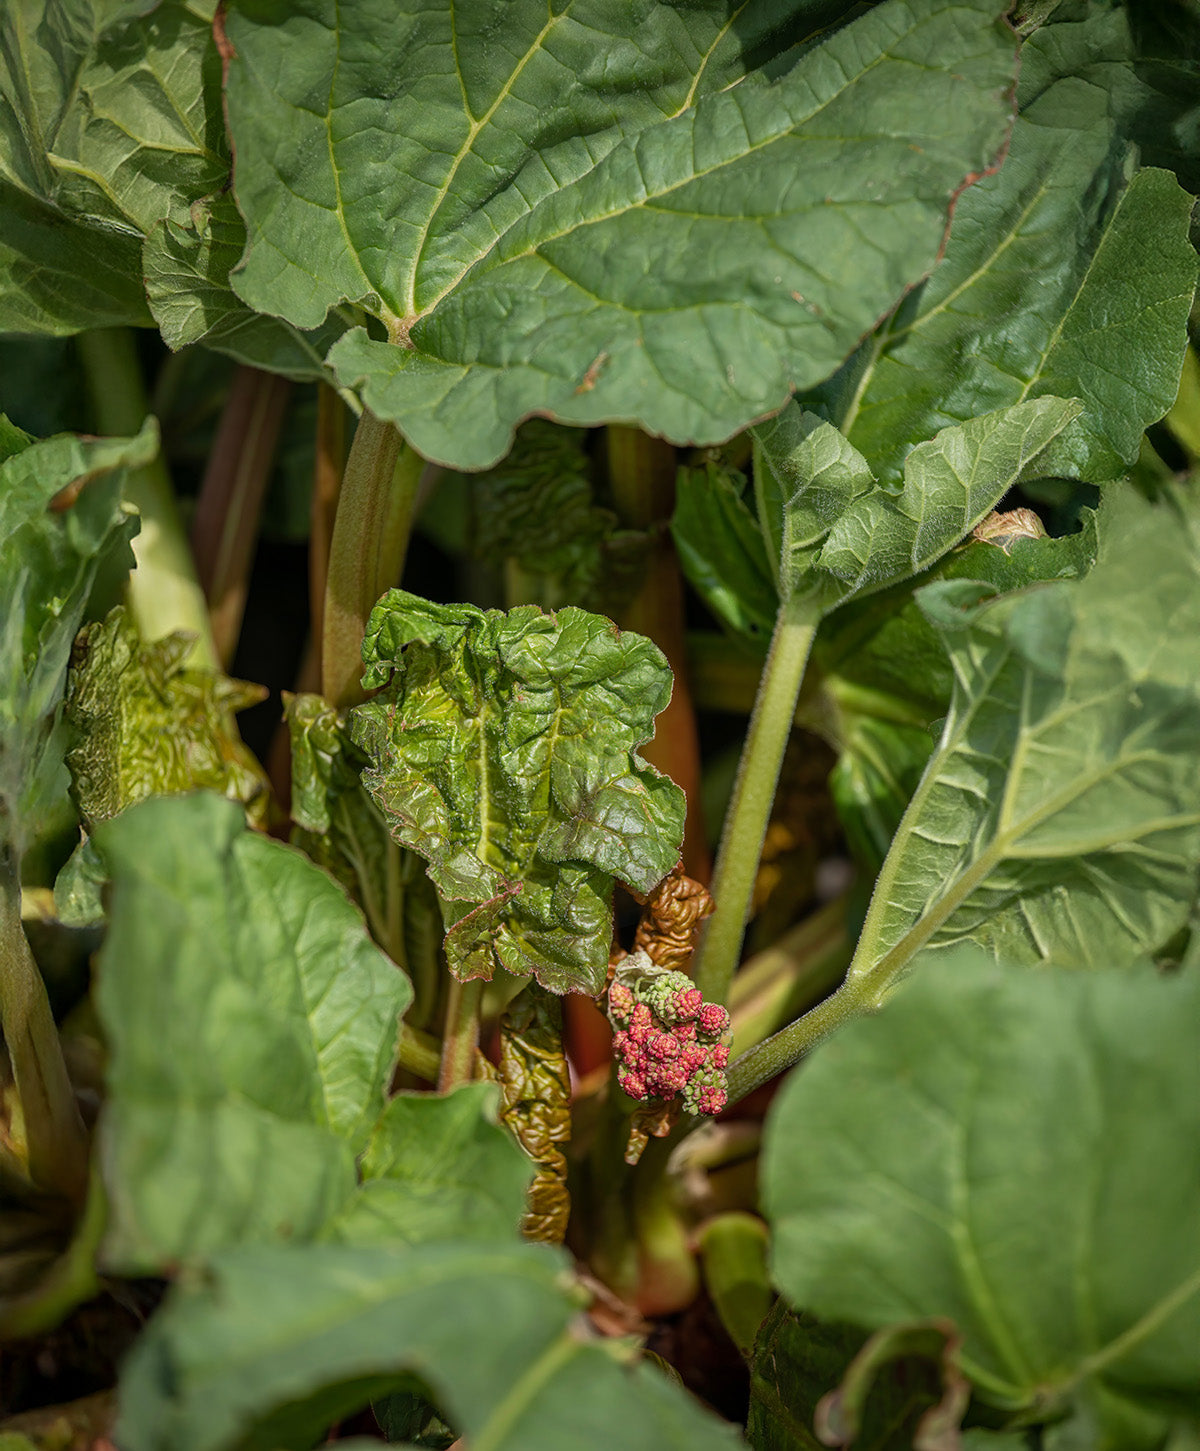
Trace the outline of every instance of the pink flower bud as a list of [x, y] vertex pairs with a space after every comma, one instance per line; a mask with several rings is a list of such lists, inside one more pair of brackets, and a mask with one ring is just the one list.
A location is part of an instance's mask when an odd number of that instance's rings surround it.
[[646, 1051], [651, 1057], [661, 1060], [676, 1059], [680, 1053], [680, 1043], [673, 1034], [664, 1031], [651, 1033], [646, 1042]]
[[705, 1003], [699, 1013], [699, 1027], [700, 1031], [711, 1037], [718, 1037], [728, 1029], [730, 1020], [728, 1012], [721, 1006], [715, 1003]]

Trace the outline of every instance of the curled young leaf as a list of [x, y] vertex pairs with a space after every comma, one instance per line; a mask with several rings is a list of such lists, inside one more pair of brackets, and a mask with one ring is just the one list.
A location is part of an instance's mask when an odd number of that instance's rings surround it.
[[351, 736], [373, 763], [363, 778], [387, 817], [394, 839], [423, 856], [442, 900], [449, 966], [460, 979], [490, 978], [498, 965], [518, 976], [532, 975], [553, 991], [602, 991], [611, 935], [612, 879], [648, 893], [678, 860], [685, 806], [683, 792], [636, 755], [669, 697], [672, 675], [654, 644], [599, 617], [571, 607], [549, 616], [530, 606], [504, 612], [434, 604], [394, 589], [374, 609], [364, 644], [365, 686], [386, 688], [350, 715]]
[[252, 823], [265, 824], [270, 785], [255, 757], [241, 741], [234, 720], [235, 713], [266, 698], [266, 689], [212, 672], [184, 668], [193, 641], [184, 631], [145, 643], [123, 607], [118, 606], [102, 621], [86, 626], [75, 639], [67, 691], [65, 715], [79, 737], [66, 757], [81, 818], [88, 829], [144, 798], [207, 788], [242, 803]]
[[693, 953], [702, 922], [714, 911], [712, 897], [702, 884], [687, 876], [680, 861], [648, 898], [635, 934], [635, 950], [643, 950], [656, 966], [668, 969], [685, 969]]
[[570, 1079], [562, 1038], [562, 1006], [557, 998], [532, 984], [511, 1003], [500, 1024], [500, 1081], [502, 1096], [500, 1117], [538, 1168], [529, 1192], [522, 1230], [527, 1239], [549, 1243], [562, 1243], [570, 1211], [566, 1159], [562, 1146], [571, 1140]]

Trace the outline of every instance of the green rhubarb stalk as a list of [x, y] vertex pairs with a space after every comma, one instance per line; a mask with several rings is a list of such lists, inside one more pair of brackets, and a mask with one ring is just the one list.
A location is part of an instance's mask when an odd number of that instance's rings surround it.
[[716, 909], [704, 928], [696, 956], [693, 975], [706, 1001], [725, 1003], [738, 964], [758, 867], [775, 794], [809, 656], [821, 615], [812, 597], [791, 599], [781, 604], [760, 683], [719, 848], [711, 889]]
[[24, 1120], [29, 1177], [39, 1187], [82, 1203], [86, 1193], [88, 1169], [87, 1137], [71, 1085], [42, 977], [32, 956], [21, 921], [19, 883], [11, 861], [0, 862], [0, 1020]]
[[361, 647], [370, 613], [381, 596], [398, 582], [406, 555], [417, 488], [425, 462], [394, 427], [365, 410], [359, 420], [344, 471], [330, 546], [322, 625], [322, 695], [341, 710], [366, 699], [361, 686]]
[[[127, 588], [127, 602], [140, 634], [149, 642], [180, 629], [196, 636], [189, 663], [193, 668], [216, 669], [218, 660], [207, 607], [162, 454], [151, 463], [128, 472], [125, 497], [141, 515], [141, 529], [132, 546], [137, 564]], [[80, 334], [76, 340], [88, 387], [96, 428], [100, 433], [116, 436], [135, 435], [150, 411], [132, 333], [126, 329], [102, 329]]]
[[475, 1075], [475, 1058], [479, 1041], [480, 1013], [484, 982], [477, 978], [464, 983], [452, 978], [448, 997], [446, 1023], [437, 1087], [439, 1092], [445, 1093], [461, 1084], [471, 1082]]
[[438, 1040], [405, 1022], [401, 1022], [397, 1056], [399, 1065], [429, 1083], [436, 1083], [439, 1077], [442, 1057]]

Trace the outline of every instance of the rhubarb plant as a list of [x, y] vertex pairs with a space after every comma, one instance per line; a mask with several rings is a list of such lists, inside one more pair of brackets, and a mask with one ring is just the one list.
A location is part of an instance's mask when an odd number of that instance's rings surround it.
[[1200, 426], [1194, 193], [1200, 189], [1200, 21], [1192, 7], [1103, 0], [508, 0], [12, 0], [0, 21], [0, 1432], [4, 1451], [302, 1451], [317, 1444], [788, 1451], [821, 1445], [892, 1451], [1184, 1451], [1200, 1434], [1200, 1153], [1195, 1125], [1200, 817]]

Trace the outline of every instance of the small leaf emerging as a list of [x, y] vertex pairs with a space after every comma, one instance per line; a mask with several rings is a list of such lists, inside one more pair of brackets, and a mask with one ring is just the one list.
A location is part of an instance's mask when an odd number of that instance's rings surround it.
[[212, 672], [183, 668], [193, 641], [186, 632], [177, 632], [153, 643], [142, 642], [124, 607], [117, 607], [103, 621], [86, 626], [75, 640], [66, 704], [67, 719], [80, 736], [67, 758], [80, 815], [87, 829], [146, 797], [210, 788], [242, 803], [252, 823], [265, 824], [269, 785], [258, 763], [239, 738], [233, 714], [265, 698], [265, 689]]
[[351, 714], [351, 736], [375, 764], [363, 777], [388, 817], [395, 840], [424, 856], [443, 902], [448, 963], [460, 979], [491, 978], [498, 965], [518, 976], [533, 975], [551, 991], [602, 991], [611, 935], [611, 890], [614, 877], [643, 892], [650, 891], [678, 860], [685, 806], [682, 791], [635, 755], [670, 696], [671, 671], [653, 643], [573, 607], [548, 616], [529, 606], [505, 612], [433, 604], [401, 591], [391, 591], [373, 611], [363, 649], [366, 687], [387, 687]]

